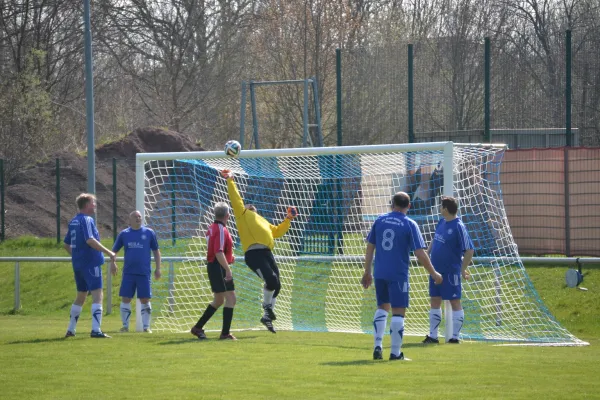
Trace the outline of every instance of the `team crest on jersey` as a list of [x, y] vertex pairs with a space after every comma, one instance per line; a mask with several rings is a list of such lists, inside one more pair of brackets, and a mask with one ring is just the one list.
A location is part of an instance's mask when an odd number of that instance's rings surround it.
[[447, 232], [449, 235], [453, 233], [453, 229], [448, 229]]
[[141, 237], [142, 240], [145, 240], [146, 239], [146, 235], [144, 234], [142, 234]]

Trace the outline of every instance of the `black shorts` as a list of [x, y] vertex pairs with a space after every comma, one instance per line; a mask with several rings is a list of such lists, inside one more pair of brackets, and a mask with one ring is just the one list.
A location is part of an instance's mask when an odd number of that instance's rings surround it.
[[245, 252], [245, 262], [249, 268], [265, 281], [268, 287], [269, 285], [271, 290], [278, 290], [280, 287], [279, 279], [280, 273], [276, 262], [270, 249], [256, 249]]
[[226, 273], [224, 269], [223, 269], [218, 261], [214, 261], [207, 264], [207, 271], [209, 280], [211, 287], [213, 293], [222, 293], [228, 291], [235, 291], [233, 279], [230, 281], [225, 281]]

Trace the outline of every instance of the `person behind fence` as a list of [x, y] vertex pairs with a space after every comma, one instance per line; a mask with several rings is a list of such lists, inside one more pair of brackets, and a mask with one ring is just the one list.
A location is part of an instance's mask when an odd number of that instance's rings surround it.
[[[131, 301], [137, 291], [137, 298], [140, 299], [143, 331], [151, 334], [150, 326], [152, 309], [150, 300], [152, 296], [151, 287], [151, 253], [153, 253], [155, 261], [154, 277], [158, 280], [161, 276], [161, 255], [156, 235], [152, 229], [142, 225], [142, 214], [137, 210], [130, 213], [128, 219], [129, 227], [121, 231], [117, 237], [112, 249], [115, 255], [124, 247], [124, 259], [122, 279], [119, 294], [121, 298], [120, 310], [122, 325], [121, 332], [128, 332], [131, 313]], [[115, 276], [118, 270], [116, 261], [111, 261], [111, 273]]]
[[263, 315], [259, 321], [271, 332], [276, 333], [273, 323], [276, 319], [275, 308], [276, 299], [281, 289], [280, 273], [272, 251], [274, 247], [274, 239], [282, 237], [290, 228], [291, 221], [298, 215], [295, 207], [288, 207], [286, 217], [279, 225], [275, 226], [258, 214], [256, 208], [252, 205], [245, 205], [239, 193], [233, 178], [233, 173], [228, 170], [222, 170], [221, 174], [227, 181], [228, 193], [235, 216], [237, 229], [245, 256], [245, 264], [264, 281], [263, 300]]
[[430, 323], [430, 332], [422, 342], [426, 344], [439, 343], [438, 334], [438, 329], [441, 322], [441, 306], [442, 300], [449, 300], [452, 308], [452, 323], [453, 331], [448, 343], [458, 344], [460, 331], [464, 320], [464, 311], [461, 305], [461, 278], [469, 279], [468, 267], [474, 254], [474, 247], [464, 224], [457, 215], [458, 209], [458, 203], [455, 198], [444, 196], [440, 206], [440, 213], [443, 218], [438, 222], [433, 239], [428, 248], [433, 266], [443, 275], [443, 283], [436, 286], [430, 277], [429, 290], [431, 301], [431, 307], [429, 315]]
[[191, 330], [192, 334], [202, 340], [207, 338], [203, 328], [220, 306], [224, 304], [223, 313], [222, 329], [219, 340], [237, 340], [230, 332], [236, 299], [235, 290], [231, 267], [235, 260], [233, 253], [233, 241], [226, 227], [230, 215], [228, 205], [222, 201], [214, 205], [214, 221], [206, 233], [207, 245], [207, 272], [213, 295], [213, 300], [207, 307], [203, 314]]
[[74, 337], [76, 333], [76, 326], [84, 303], [89, 292], [92, 296], [92, 327], [90, 337], [95, 338], [110, 338], [110, 336], [101, 331], [101, 326], [103, 310], [102, 306], [103, 298], [103, 289], [102, 266], [104, 262], [104, 253], [114, 261], [115, 254], [110, 250], [101, 244], [98, 230], [92, 217], [96, 211], [96, 198], [93, 194], [83, 193], [76, 198], [76, 202], [79, 212], [69, 223], [67, 232], [64, 241], [64, 248], [71, 257], [77, 293], [70, 311], [70, 320], [65, 337]]
[[378, 360], [383, 358], [382, 352], [383, 342], [390, 306], [392, 310], [392, 316], [390, 328], [391, 340], [391, 347], [390, 360], [405, 360], [404, 355], [401, 350], [404, 330], [404, 320], [406, 309], [409, 305], [409, 282], [410, 252], [413, 251], [418, 260], [424, 267], [437, 284], [441, 284], [443, 278], [434, 268], [425, 250], [426, 246], [417, 223], [405, 215], [410, 207], [410, 198], [406, 192], [398, 192], [392, 197], [391, 212], [378, 217], [374, 223], [367, 237], [364, 271], [361, 283], [365, 289], [369, 288], [373, 280], [371, 269], [374, 253], [375, 255], [375, 267], [374, 272], [377, 306], [373, 321], [374, 329], [374, 344], [373, 359]]

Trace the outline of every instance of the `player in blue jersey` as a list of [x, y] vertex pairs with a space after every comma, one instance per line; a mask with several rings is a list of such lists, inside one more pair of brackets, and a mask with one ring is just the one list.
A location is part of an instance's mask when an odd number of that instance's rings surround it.
[[[151, 289], [151, 252], [154, 256], [155, 264], [154, 278], [158, 280], [161, 276], [161, 256], [155, 232], [151, 229], [142, 225], [142, 217], [140, 211], [132, 211], [129, 216], [129, 227], [120, 232], [113, 246], [113, 250], [116, 254], [123, 248], [125, 249], [122, 281], [119, 294], [122, 298], [120, 307], [122, 323], [121, 332], [128, 332], [131, 312], [131, 301], [136, 291], [141, 303], [141, 313], [144, 332], [150, 333], [151, 311], [151, 305], [150, 300], [152, 296]], [[112, 261], [111, 272], [116, 275], [117, 271], [116, 262]]]
[[92, 194], [82, 193], [75, 199], [79, 212], [69, 223], [67, 233], [64, 239], [64, 247], [71, 257], [77, 293], [76, 298], [71, 308], [70, 315], [70, 322], [65, 337], [75, 337], [76, 325], [89, 291], [92, 296], [92, 325], [91, 338], [111, 338], [101, 331], [103, 291], [102, 266], [104, 262], [104, 253], [114, 261], [115, 254], [100, 243], [100, 237], [93, 218], [91, 216], [95, 214], [96, 206], [96, 197]]
[[425, 250], [426, 246], [416, 222], [405, 215], [410, 207], [410, 199], [407, 193], [399, 192], [393, 196], [391, 205], [392, 211], [379, 217], [374, 223], [368, 236], [362, 285], [366, 289], [371, 285], [373, 278], [371, 274], [371, 264], [375, 253], [374, 272], [376, 295], [378, 308], [374, 317], [374, 336], [375, 340], [373, 358], [382, 359], [382, 344], [387, 322], [387, 318], [391, 306], [392, 316], [390, 328], [391, 338], [391, 347], [390, 360], [404, 360], [404, 355], [401, 350], [404, 328], [404, 320], [406, 309], [409, 305], [409, 281], [410, 251], [414, 252], [416, 257], [429, 273], [436, 283], [441, 284], [443, 278], [434, 268]]
[[435, 285], [430, 278], [429, 290], [431, 298], [430, 321], [430, 332], [423, 341], [423, 343], [439, 343], [438, 330], [441, 320], [441, 306], [442, 300], [449, 300], [452, 308], [452, 321], [453, 331], [448, 343], [459, 343], [459, 336], [464, 320], [464, 311], [461, 305], [461, 278], [469, 279], [468, 267], [474, 254], [474, 246], [462, 221], [457, 217], [458, 203], [454, 197], [442, 197], [440, 212], [442, 216], [436, 228], [434, 238], [430, 244], [428, 250], [433, 265], [443, 276], [443, 285]]

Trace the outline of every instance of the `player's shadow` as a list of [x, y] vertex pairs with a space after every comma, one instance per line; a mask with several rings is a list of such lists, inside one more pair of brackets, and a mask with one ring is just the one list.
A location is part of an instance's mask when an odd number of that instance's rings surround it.
[[[332, 366], [341, 366], [364, 365], [374, 365], [382, 362], [382, 360], [362, 359], [358, 360], [340, 361], [323, 362], [319, 365]], [[427, 346], [421, 343], [405, 343], [402, 345], [402, 349], [411, 348], [422, 348]], [[322, 345], [320, 346], [334, 347], [349, 349], [356, 349], [359, 347], [341, 346]], [[311, 345], [314, 346], [318, 346], [320, 345]]]
[[59, 338], [41, 338], [26, 340], [19, 340], [15, 341], [7, 342], [7, 344], [32, 344], [45, 343], [58, 342], [67, 341], [67, 338], [61, 337], [57, 337]]
[[[312, 347], [334, 347], [342, 349], [354, 350], [367, 349], [369, 348], [367, 344], [367, 346], [353, 346], [334, 344], [329, 343], [323, 344], [318, 344], [308, 343], [305, 345], [308, 345]], [[422, 343], [404, 343], [402, 346], [403, 350], [405, 348], [411, 348], [416, 347], [420, 348], [424, 346]]]
[[[164, 345], [162, 346], [173, 345], [177, 345], [188, 344], [194, 342], [202, 343], [219, 342], [226, 342], [229, 340], [220, 340], [217, 338], [210, 338], [202, 340], [191, 338], [181, 338], [181, 339], [159, 342], [158, 345]], [[238, 337], [236, 341], [244, 341], [250, 339], [255, 339], [259, 336], [245, 336], [243, 337]]]
[[386, 361], [384, 360], [369, 360], [365, 359], [363, 360], [359, 360], [337, 361], [324, 362], [320, 363], [320, 365], [329, 366], [364, 366], [371, 365], [373, 366], [386, 363]]

